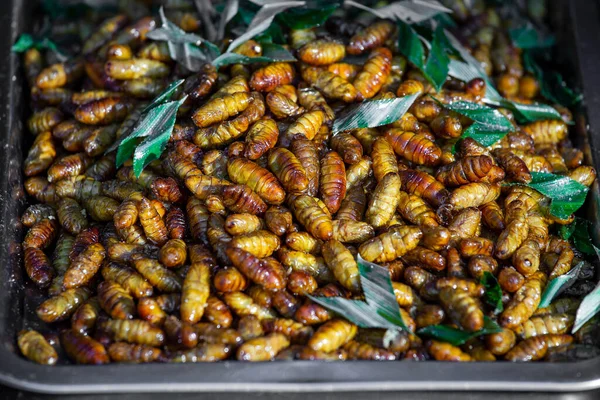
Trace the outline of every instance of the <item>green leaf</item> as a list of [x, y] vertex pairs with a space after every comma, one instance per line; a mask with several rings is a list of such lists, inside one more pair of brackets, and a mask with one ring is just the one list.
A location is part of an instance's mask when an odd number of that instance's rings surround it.
[[555, 43], [555, 38], [552, 36], [543, 37], [531, 23], [529, 23], [517, 28], [509, 29], [509, 34], [514, 46], [522, 49], [543, 48], [552, 47]]
[[217, 69], [223, 66], [234, 64], [243, 64], [245, 65], [254, 63], [273, 62], [293, 62], [297, 61], [293, 54], [282, 46], [277, 44], [262, 42], [263, 51], [263, 55], [256, 57], [250, 57], [235, 53], [225, 53], [215, 59], [212, 63]]
[[360, 128], [377, 127], [395, 122], [404, 115], [419, 96], [419, 93], [407, 96], [393, 99], [369, 100], [350, 106], [344, 110], [334, 122], [332, 130], [334, 135], [340, 132]]
[[551, 102], [563, 105], [568, 107], [576, 104], [580, 102], [582, 98], [581, 94], [577, 93], [568, 87], [561, 74], [555, 71], [548, 69], [542, 69], [535, 60], [534, 54], [530, 51], [525, 51], [523, 54], [523, 62], [525, 69], [534, 75], [540, 86], [540, 90], [542, 95]]
[[448, 40], [445, 38], [444, 29], [440, 27], [434, 31], [427, 61], [425, 63], [425, 52], [421, 37], [418, 34], [409, 24], [400, 21], [397, 23], [398, 29], [398, 36], [399, 51], [414, 65], [422, 72], [427, 80], [439, 91], [445, 81], [448, 74], [450, 60], [446, 52]]
[[562, 292], [567, 289], [571, 286], [577, 281], [580, 271], [584, 264], [583, 261], [579, 263], [567, 273], [563, 275], [557, 277], [551, 280], [545, 288], [540, 301], [538, 308], [543, 308], [548, 307], [553, 300]]
[[491, 306], [494, 307], [494, 314], [497, 314], [503, 311], [502, 294], [502, 290], [495, 276], [486, 270], [483, 275], [481, 279], [481, 284], [485, 287], [484, 301]]
[[239, 0], [227, 0], [223, 10], [220, 14], [219, 23], [217, 29], [217, 39], [222, 40], [225, 36], [225, 28], [228, 22], [235, 17], [239, 10]]
[[571, 240], [576, 248], [583, 253], [589, 255], [594, 255], [593, 243], [589, 231], [592, 222], [579, 217], [575, 217], [575, 221], [567, 225], [560, 225], [559, 230], [560, 237], [566, 240]]
[[13, 45], [11, 48], [11, 52], [21, 53], [26, 51], [35, 46], [35, 42], [33, 38], [30, 34], [26, 34], [21, 34], [17, 40]]
[[[600, 312], [600, 282], [593, 290], [584, 297], [576, 312], [576, 316], [573, 328], [571, 333], [574, 333], [580, 329], [583, 325]], [[593, 245], [592, 246], [597, 256], [600, 258], [600, 249]]]
[[[133, 168], [135, 176], [139, 177], [143, 169], [151, 162], [159, 158], [166, 147], [174, 127], [179, 107], [186, 101], [187, 97], [186, 95], [179, 100], [166, 102], [151, 109], [146, 116], [142, 124], [146, 130], [144, 136], [148, 136], [136, 148], [133, 155]], [[142, 135], [136, 136], [141, 137]]]
[[556, 109], [549, 105], [540, 103], [526, 104], [518, 103], [504, 99], [500, 101], [500, 106], [501, 106], [510, 110], [514, 113], [515, 117], [519, 123], [528, 123], [542, 120], [557, 119], [561, 119], [561, 115]]
[[443, 28], [440, 25], [434, 32], [428, 59], [424, 67], [424, 74], [429, 77], [436, 90], [439, 91], [446, 80], [449, 70], [449, 64], [450, 60], [445, 49], [445, 45], [446, 41]]
[[310, 299], [347, 319], [360, 327], [367, 328], [401, 329], [408, 330], [401, 316], [398, 304], [395, 297], [388, 270], [378, 265], [366, 261], [358, 255], [357, 260], [361, 284], [364, 293], [365, 301], [348, 299], [337, 297], [316, 297], [308, 295]]
[[40, 50], [46, 49], [51, 51], [56, 54], [57, 58], [62, 62], [68, 59], [68, 55], [61, 51], [58, 47], [53, 41], [46, 37], [40, 40], [36, 39], [32, 35], [28, 34], [22, 34], [14, 44], [11, 48], [11, 51], [17, 53], [21, 53], [33, 48]]
[[567, 219], [582, 206], [586, 198], [589, 188], [568, 177], [550, 173], [538, 172], [531, 172], [533, 180], [527, 185], [536, 190], [551, 200], [550, 211], [551, 214], [561, 219]]
[[168, 87], [155, 98], [142, 112], [146, 112], [155, 107], [170, 99], [175, 92], [179, 86], [183, 84], [185, 80], [181, 79], [171, 83]]
[[443, 107], [467, 117], [473, 121], [473, 124], [463, 132], [462, 138], [470, 137], [474, 139], [482, 145], [486, 147], [491, 145], [503, 138], [506, 134], [515, 129], [510, 121], [502, 114], [498, 110], [476, 103], [463, 101], [453, 102], [454, 103], [444, 104], [440, 103]]
[[449, 343], [455, 346], [461, 345], [474, 338], [485, 335], [501, 332], [502, 328], [495, 322], [486, 316], [484, 316], [484, 326], [481, 330], [474, 332], [469, 332], [444, 325], [433, 325], [425, 327], [417, 331], [417, 334], [434, 338], [434, 339]]
[[294, 30], [307, 29], [323, 25], [325, 22], [339, 6], [338, 4], [332, 4], [330, 3], [318, 9], [312, 8], [300, 8], [289, 10], [280, 14], [277, 18], [288, 28]]

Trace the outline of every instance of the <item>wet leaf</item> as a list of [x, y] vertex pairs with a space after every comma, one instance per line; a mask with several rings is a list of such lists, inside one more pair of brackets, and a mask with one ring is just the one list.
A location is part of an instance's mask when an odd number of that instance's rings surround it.
[[145, 119], [149, 123], [143, 125], [148, 127], [146, 133], [147, 138], [142, 141], [136, 148], [133, 155], [133, 168], [135, 176], [139, 177], [143, 169], [151, 162], [159, 158], [166, 147], [174, 127], [178, 109], [185, 101], [187, 97], [186, 95], [179, 100], [166, 102], [150, 110]]
[[582, 99], [582, 95], [572, 90], [566, 83], [561, 74], [550, 69], [542, 69], [535, 59], [534, 54], [530, 51], [523, 52], [523, 65], [527, 71], [534, 75], [540, 86], [540, 91], [542, 95], [551, 102], [563, 105], [568, 107], [579, 103]]
[[531, 172], [533, 180], [527, 185], [536, 190], [551, 200], [550, 210], [551, 214], [561, 219], [567, 219], [582, 206], [586, 198], [589, 188], [566, 176], [558, 175], [550, 173], [538, 172]]
[[439, 91], [448, 76], [450, 60], [447, 53], [447, 45], [448, 41], [445, 36], [443, 27], [439, 27], [433, 32], [431, 43], [427, 43], [429, 50], [427, 59], [425, 62], [425, 51], [423, 42], [425, 39], [419, 36], [417, 32], [409, 25], [400, 21], [398, 23], [398, 41], [399, 51], [414, 65], [420, 70], [428, 81]]
[[594, 252], [592, 240], [590, 236], [589, 229], [591, 225], [591, 222], [582, 218], [575, 217], [575, 221], [567, 225], [560, 225], [559, 230], [560, 237], [566, 240], [571, 240], [576, 248], [583, 253], [589, 255], [595, 254]]
[[481, 279], [481, 284], [485, 287], [484, 301], [490, 306], [494, 307], [494, 314], [497, 314], [503, 311], [504, 307], [502, 301], [502, 290], [495, 276], [486, 270], [483, 275]]
[[548, 307], [553, 300], [565, 290], [572, 286], [576, 282], [578, 278], [579, 273], [585, 262], [580, 262], [566, 274], [557, 277], [551, 280], [545, 288], [540, 301], [538, 308], [543, 308]]
[[547, 104], [536, 103], [530, 104], [524, 104], [504, 99], [500, 101], [500, 106], [501, 106], [510, 110], [514, 113], [515, 117], [519, 123], [528, 123], [541, 120], [556, 119], [561, 119], [560, 113], [553, 107]]
[[297, 8], [286, 11], [278, 15], [277, 19], [281, 21], [283, 25], [291, 29], [297, 30], [302, 29], [307, 29], [323, 25], [326, 21], [340, 5], [330, 1], [328, 4], [323, 4], [320, 8], [315, 8], [311, 4], [311, 8]]
[[474, 338], [484, 335], [501, 332], [502, 328], [495, 322], [486, 316], [484, 318], [484, 328], [475, 332], [470, 332], [444, 325], [433, 325], [425, 327], [417, 331], [418, 336], [419, 335], [431, 337], [437, 340], [449, 343], [455, 346], [459, 346]]
[[365, 261], [359, 254], [357, 260], [361, 284], [365, 300], [354, 300], [337, 297], [318, 297], [307, 295], [311, 300], [334, 312], [363, 328], [401, 329], [408, 330], [401, 316], [398, 304], [395, 297], [388, 270], [378, 265]]
[[502, 114], [498, 110], [476, 103], [463, 101], [459, 101], [448, 104], [444, 104], [440, 103], [443, 107], [467, 117], [473, 121], [473, 124], [464, 131], [461, 138], [471, 137], [485, 147], [492, 145], [502, 138], [514, 128], [510, 121]]
[[509, 35], [515, 47], [523, 49], [542, 48], [552, 47], [555, 43], [555, 39], [552, 35], [543, 36], [535, 27], [532, 23], [528, 22], [522, 26], [515, 28], [509, 30]]
[[376, 127], [388, 124], [396, 121], [404, 115], [419, 96], [418, 94], [392, 99], [370, 100], [365, 101], [350, 106], [343, 111], [338, 118], [334, 121], [332, 131], [334, 135], [343, 131], [360, 128]]

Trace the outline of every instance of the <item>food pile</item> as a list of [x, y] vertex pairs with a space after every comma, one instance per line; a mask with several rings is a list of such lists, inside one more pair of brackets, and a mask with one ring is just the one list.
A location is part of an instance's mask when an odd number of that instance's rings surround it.
[[[589, 188], [597, 176], [568, 138], [573, 118], [567, 107], [555, 106], [558, 118], [519, 123], [510, 108], [496, 107], [495, 116], [509, 121], [509, 132], [488, 147], [466, 133], [475, 121], [451, 108], [460, 101], [483, 107], [491, 83], [505, 99], [522, 104], [549, 103], [540, 92], [540, 81], [523, 67], [522, 50], [513, 45], [498, 10], [478, 6], [446, 15], [459, 24], [449, 28], [488, 75], [464, 81], [448, 76], [440, 90], [399, 50], [399, 23], [370, 15], [367, 23], [353, 22], [342, 6], [319, 27], [283, 30], [284, 46], [298, 61], [248, 63], [244, 60], [262, 56], [268, 41], [251, 38], [232, 50], [243, 61], [218, 67], [206, 61], [194, 72], [172, 59], [169, 41], [153, 40], [150, 33], [161, 26], [157, 15], [133, 20], [121, 13], [99, 22], [89, 37], [73, 45], [74, 53], [68, 60], [47, 65], [52, 52], [29, 48], [22, 60], [31, 91], [31, 112], [24, 135], [35, 138], [24, 163], [25, 189], [31, 203], [20, 219], [27, 230], [22, 245], [24, 268], [30, 280], [48, 296], [36, 309], [48, 332], [23, 329], [17, 341], [24, 356], [40, 364], [55, 364], [60, 358], [43, 334], [59, 331], [60, 345], [70, 361], [83, 364], [165, 362], [304, 360], [390, 360], [513, 361], [558, 360], [580, 343], [589, 344], [597, 319], [570, 334], [581, 299], [566, 292], [545, 308], [538, 308], [547, 283], [583, 263], [582, 275], [593, 276], [593, 265], [556, 229], [574, 222], [550, 213], [550, 199], [529, 185], [537, 172], [561, 175]], [[388, 269], [403, 328], [390, 337], [381, 327], [358, 326], [349, 318], [313, 300], [319, 297], [364, 300], [359, 264], [367, 261]], [[171, 118], [161, 113], [166, 103], [152, 102], [159, 95], [178, 103], [174, 128], [167, 132], [168, 143], [137, 171], [135, 157], [118, 161], [117, 151], [140, 144], [147, 132]], [[359, 102], [381, 101], [381, 110], [356, 119], [370, 121], [386, 114], [386, 103], [414, 96], [409, 108], [390, 123], [349, 129], [334, 127], [337, 119], [351, 114]], [[190, 33], [201, 31], [201, 17], [190, 5], [166, 11], [173, 24]], [[440, 325], [475, 335], [460, 345], [419, 332]], [[140, 136], [129, 141], [128, 135], [151, 116], [158, 115]], [[219, 48], [226, 48], [235, 35], [227, 32]], [[497, 305], [486, 301], [498, 289]], [[490, 322], [494, 330], [477, 335]]]

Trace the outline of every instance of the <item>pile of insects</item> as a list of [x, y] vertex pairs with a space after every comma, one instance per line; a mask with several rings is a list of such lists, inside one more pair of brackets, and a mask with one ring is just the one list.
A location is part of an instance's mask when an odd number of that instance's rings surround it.
[[[31, 48], [24, 53], [23, 66], [30, 86], [31, 112], [24, 134], [34, 138], [24, 162], [24, 186], [31, 203], [20, 219], [27, 230], [22, 244], [23, 264], [29, 279], [47, 295], [36, 310], [43, 329], [25, 329], [17, 335], [22, 355], [38, 363], [181, 362], [299, 360], [367, 360], [528, 361], [561, 359], [574, 346], [591, 341], [593, 322], [570, 334], [581, 297], [569, 290], [545, 308], [538, 307], [547, 282], [568, 272], [586, 258], [568, 241], [557, 236], [556, 227], [573, 222], [549, 213], [549, 199], [528, 185], [534, 172], [564, 175], [589, 188], [596, 179], [595, 169], [584, 163], [584, 153], [572, 145], [568, 135], [573, 117], [566, 107], [554, 106], [562, 118], [519, 124], [509, 108], [497, 108], [510, 123], [510, 132], [487, 148], [463, 133], [475, 122], [445, 106], [460, 101], [482, 104], [491, 83], [504, 98], [524, 104], [552, 104], [540, 93], [540, 81], [523, 67], [522, 52], [512, 44], [496, 9], [481, 7], [448, 14], [459, 23], [451, 29], [489, 76], [462, 81], [449, 76], [438, 91], [398, 49], [398, 25], [391, 19], [372, 18], [365, 24], [345, 18], [341, 8], [318, 27], [294, 30], [283, 27], [284, 46], [298, 61], [241, 63], [216, 67], [207, 61], [194, 73], [172, 59], [168, 42], [148, 38], [161, 24], [157, 15], [134, 20], [120, 13], [97, 23], [95, 32], [74, 45], [72, 57], [56, 63], [49, 51]], [[386, 341], [385, 329], [363, 328], [308, 297], [364, 298], [357, 257], [387, 268], [402, 319], [407, 327]], [[135, 127], [151, 101], [177, 79], [184, 79], [171, 96], [181, 103], [165, 149], [137, 175], [131, 158], [118, 167], [112, 146]], [[331, 128], [343, 113], [360, 102], [398, 98], [417, 95], [410, 108], [395, 121], [379, 126], [337, 131]], [[488, 319], [501, 328], [457, 345], [416, 333], [421, 329], [440, 324], [466, 332], [480, 332]], [[179, 4], [168, 16], [185, 32], [197, 32], [203, 23], [192, 5]], [[481, 282], [485, 274], [494, 276], [501, 289], [501, 313], [482, 300], [487, 288]], [[249, 39], [231, 51], [248, 58], [262, 56], [264, 41]], [[228, 33], [218, 46], [225, 47], [237, 36]], [[59, 342], [48, 340], [50, 332], [58, 333]], [[586, 263], [588, 280], [594, 266]]]

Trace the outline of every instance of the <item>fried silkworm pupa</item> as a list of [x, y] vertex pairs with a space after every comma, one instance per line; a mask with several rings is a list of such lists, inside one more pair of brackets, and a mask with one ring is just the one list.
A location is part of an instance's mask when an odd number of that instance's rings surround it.
[[505, 356], [506, 360], [514, 362], [523, 362], [540, 360], [545, 356], [548, 350], [548, 344], [543, 337], [539, 336], [537, 337], [532, 337], [521, 342], [514, 346]]
[[25, 270], [29, 278], [39, 287], [47, 287], [51, 282], [55, 274], [49, 259], [41, 249], [34, 247], [26, 247], [24, 250], [24, 262]]
[[507, 267], [499, 271], [498, 277], [498, 281], [502, 289], [507, 292], [512, 293], [517, 291], [523, 284], [525, 279], [515, 268], [511, 267]]
[[49, 247], [54, 241], [57, 235], [58, 225], [55, 219], [47, 219], [42, 220], [31, 227], [27, 232], [23, 241], [23, 247], [25, 248], [32, 247], [42, 249]]
[[44, 365], [54, 365], [58, 360], [58, 356], [55, 350], [41, 334], [34, 330], [24, 330], [19, 332], [17, 340], [18, 345], [21, 352], [26, 358], [36, 363]]
[[159, 252], [158, 257], [161, 264], [168, 268], [176, 268], [181, 266], [185, 264], [187, 257], [187, 252], [186, 245], [184, 241], [180, 239], [170, 239], [162, 246]]
[[55, 64], [44, 69], [36, 76], [36, 86], [41, 89], [48, 89], [62, 87], [79, 79], [84, 74], [84, 66], [81, 58], [67, 62]]
[[331, 72], [314, 67], [307, 67], [302, 70], [302, 78], [323, 93], [325, 97], [337, 100], [341, 100], [347, 103], [353, 102], [357, 96], [357, 90], [353, 85], [341, 77]]
[[75, 117], [77, 121], [89, 125], [108, 124], [124, 120], [133, 109], [134, 105], [130, 100], [123, 96], [117, 96], [93, 100], [78, 107], [75, 111]]
[[53, 141], [51, 131], [46, 131], [40, 133], [35, 139], [33, 144], [30, 149], [24, 162], [24, 170], [25, 176], [32, 176], [40, 174], [49, 168], [56, 156], [57, 152]]
[[358, 267], [352, 254], [342, 243], [336, 240], [331, 240], [324, 243], [322, 247], [322, 253], [326, 263], [333, 273], [336, 279], [343, 286], [354, 293], [359, 293], [361, 289]]
[[91, 159], [84, 153], [78, 153], [65, 156], [55, 161], [48, 170], [48, 181], [53, 182], [70, 177], [72, 177], [83, 174], [86, 169], [91, 165]]
[[102, 309], [97, 297], [92, 297], [80, 306], [77, 309], [71, 318], [71, 326], [72, 330], [87, 335], [91, 334], [95, 326]]
[[156, 260], [145, 258], [142, 256], [136, 256], [133, 260], [133, 264], [136, 270], [154, 287], [163, 292], [170, 293], [179, 292], [181, 289], [182, 280], [173, 272], [165, 268]]
[[250, 253], [259, 258], [267, 257], [273, 254], [280, 246], [280, 241], [279, 237], [268, 231], [264, 230], [259, 230], [254, 232], [242, 235], [239, 235], [233, 238], [230, 245], [232, 247], [238, 248]]
[[162, 327], [169, 342], [177, 346], [182, 346], [188, 348], [194, 348], [198, 343], [198, 335], [194, 328], [191, 324], [181, 321], [176, 317], [170, 314], [165, 320]]
[[193, 324], [199, 321], [202, 317], [204, 313], [210, 293], [210, 274], [211, 264], [210, 259], [201, 259], [201, 254], [204, 250], [201, 246], [195, 245], [190, 248], [192, 264], [185, 277], [182, 288], [182, 297], [180, 309], [182, 321]]
[[233, 236], [245, 234], [255, 232], [263, 227], [263, 222], [260, 218], [255, 215], [248, 213], [242, 213], [238, 214], [231, 214], [226, 218], [225, 223], [225, 229], [229, 234]]
[[523, 285], [514, 295], [499, 318], [499, 322], [502, 327], [513, 329], [525, 322], [531, 317], [537, 308], [541, 300], [542, 290], [546, 283], [547, 279], [546, 275], [539, 271], [528, 277]]
[[79, 364], [92, 364], [96, 365], [109, 363], [109, 358], [103, 345], [97, 341], [87, 336], [72, 330], [64, 330], [61, 334], [60, 339], [62, 347], [69, 358]]
[[237, 329], [240, 333], [240, 335], [244, 341], [246, 341], [263, 336], [265, 332], [259, 319], [252, 315], [251, 315], [240, 318]]
[[396, 226], [391, 228], [386, 232], [367, 241], [361, 244], [359, 251], [361, 257], [370, 262], [383, 262], [392, 261], [402, 256], [417, 246], [423, 234], [421, 230], [417, 227], [411, 226]]
[[97, 289], [99, 302], [102, 309], [114, 319], [133, 319], [136, 308], [133, 299], [126, 290], [121, 287], [117, 282], [105, 281], [99, 284]]
[[387, 20], [382, 20], [374, 23], [352, 36], [349, 43], [346, 48], [347, 52], [352, 55], [357, 55], [376, 48], [382, 45], [390, 36], [393, 32], [395, 28], [393, 23]]
[[213, 283], [214, 287], [220, 292], [232, 292], [243, 291], [250, 285], [245, 275], [240, 272], [237, 268], [233, 267], [225, 267], [217, 271], [214, 276]]
[[117, 342], [111, 344], [108, 348], [108, 353], [112, 361], [124, 363], [148, 363], [158, 361], [162, 354], [161, 349], [154, 347], [142, 345], [125, 343], [126, 342]]
[[483, 326], [483, 312], [479, 307], [476, 300], [467, 293], [461, 291], [457, 291], [450, 288], [444, 288], [440, 290], [440, 300], [446, 311], [454, 322], [458, 324], [464, 329], [473, 332], [480, 330]]
[[63, 284], [66, 289], [71, 289], [85, 285], [91, 280], [98, 271], [106, 255], [106, 251], [102, 245], [98, 243], [93, 243], [83, 250], [73, 261], [65, 273]]
[[382, 348], [378, 348], [366, 343], [362, 343], [352, 340], [344, 345], [342, 349], [346, 351], [348, 356], [348, 359], [353, 360], [363, 360], [386, 361], [392, 361], [396, 359], [396, 355], [391, 351]]
[[294, 69], [291, 64], [279, 62], [277, 63], [272, 63], [267, 66], [254, 71], [249, 82], [250, 87], [253, 90], [265, 92], [269, 92], [277, 87], [277, 86], [282, 85], [290, 84], [295, 76]]
[[102, 321], [99, 325], [99, 329], [100, 329], [111, 337], [114, 341], [125, 341], [125, 342], [151, 346], [161, 346], [165, 341], [165, 333], [160, 329], [143, 320], [114, 320], [113, 319]]
[[36, 204], [34, 205], [30, 205], [23, 213], [20, 220], [23, 225], [29, 228], [41, 221], [45, 219], [56, 219], [56, 214], [55, 210], [51, 206], [44, 204]]
[[308, 178], [307, 193], [311, 196], [316, 196], [319, 187], [320, 173], [320, 167], [319, 156], [315, 145], [312, 141], [304, 139], [299, 139], [292, 141], [290, 148], [291, 152], [295, 155], [304, 169], [307, 180]]
[[256, 316], [259, 320], [275, 318], [275, 314], [271, 309], [260, 306], [253, 301], [251, 297], [241, 292], [230, 292], [223, 294], [223, 299], [233, 312], [234, 311], [238, 316], [252, 315]]
[[304, 169], [300, 162], [293, 153], [286, 149], [282, 148], [278, 148], [269, 151], [268, 160], [268, 164], [270, 169], [288, 192], [301, 192], [307, 189], [308, 181]]
[[166, 76], [170, 73], [170, 68], [165, 64], [159, 61], [147, 59], [136, 58], [132, 58], [127, 60], [110, 60], [105, 63], [104, 72], [110, 77], [117, 80], [131, 80], [141, 78], [162, 78]]
[[220, 361], [228, 358], [232, 350], [232, 346], [227, 344], [219, 343], [202, 343], [197, 348], [176, 352], [169, 359], [169, 361], [177, 363], [198, 362], [211, 362]]
[[565, 122], [557, 120], [541, 120], [525, 125], [521, 130], [535, 140], [534, 141], [536, 145], [552, 144], [556, 144], [565, 138], [568, 133], [568, 127]]
[[333, 234], [333, 229], [331, 217], [321, 208], [315, 198], [310, 196], [301, 194], [292, 198], [290, 202], [290, 207], [298, 221], [302, 224], [311, 235], [318, 239], [325, 240], [331, 239]]
[[287, 282], [285, 271], [280, 263], [274, 259], [269, 260], [265, 259], [261, 260], [251, 253], [235, 247], [229, 247], [226, 252], [234, 266], [255, 283], [260, 285], [269, 290], [279, 290], [284, 288]]
[[165, 217], [165, 224], [167, 228], [169, 239], [184, 239], [186, 233], [187, 223], [184, 212], [181, 208], [177, 207], [171, 207]]
[[320, 193], [322, 198], [330, 213], [334, 213], [338, 211], [346, 194], [346, 175], [344, 162], [337, 152], [331, 151], [325, 155], [321, 161]]
[[451, 361], [468, 362], [473, 360], [469, 354], [465, 353], [458, 347], [451, 345], [451, 344], [433, 340], [432, 340], [427, 344], [427, 349], [429, 353], [435, 360], [442, 361]]
[[317, 289], [318, 285], [314, 277], [306, 272], [300, 271], [294, 271], [288, 275], [288, 284], [287, 286], [289, 291], [296, 295], [304, 295], [311, 294]]
[[64, 227], [66, 231], [74, 235], [78, 234], [88, 226], [88, 222], [79, 204], [76, 200], [69, 198], [62, 198], [58, 204], [58, 208], [57, 213], [60, 224]]
[[386, 225], [392, 218], [399, 203], [400, 197], [398, 196], [401, 186], [401, 180], [397, 173], [389, 173], [380, 180], [375, 189], [368, 204], [365, 217], [366, 222], [376, 228], [380, 228]]
[[434, 177], [423, 171], [409, 170], [401, 170], [399, 174], [402, 184], [402, 190], [403, 190], [410, 194], [414, 194], [422, 198], [434, 207], [438, 207], [444, 203], [449, 196], [447, 189], [438, 181]]
[[335, 41], [319, 40], [314, 40], [301, 47], [298, 51], [298, 55], [301, 61], [305, 62], [305, 63], [318, 66], [331, 64], [339, 61], [344, 58], [346, 51], [345, 46], [341, 43]]
[[246, 135], [245, 141], [244, 156], [245, 157], [251, 160], [255, 160], [259, 158], [275, 145], [279, 136], [279, 130], [275, 121], [269, 118], [263, 118], [254, 123], [250, 128]]
[[392, 54], [390, 50], [384, 47], [378, 47], [369, 56], [362, 69], [357, 75], [353, 82], [353, 84], [358, 92], [357, 96], [357, 100], [362, 100], [371, 98], [379, 91], [389, 76], [390, 76], [392, 63]]
[[239, 347], [237, 353], [237, 359], [241, 361], [268, 361], [272, 359], [282, 350], [286, 348], [290, 345], [290, 342], [285, 335], [278, 333], [273, 333], [262, 337], [252, 339], [246, 342]]
[[281, 204], [285, 198], [285, 192], [274, 175], [264, 168], [251, 161], [240, 158], [237, 158], [228, 162], [227, 168], [230, 179], [237, 184], [245, 184], [257, 194], [266, 202], [270, 204]]
[[70, 317], [80, 304], [87, 300], [91, 295], [90, 291], [86, 288], [77, 288], [67, 290], [45, 301], [36, 309], [36, 313], [39, 318], [46, 323], [50, 323], [64, 320]]
[[292, 226], [293, 221], [292, 216], [289, 210], [284, 207], [280, 206], [271, 206], [266, 212], [264, 217], [265, 223], [267, 228], [277, 236], [281, 236], [287, 232]]
[[139, 220], [144, 230], [145, 235], [151, 242], [160, 246], [164, 245], [168, 239], [166, 226], [164, 222], [154, 206], [146, 197], [142, 197], [138, 204]]
[[313, 335], [308, 342], [308, 346], [315, 351], [331, 352], [336, 350], [353, 339], [357, 332], [357, 328], [356, 325], [341, 319], [334, 319], [323, 324]]
[[218, 298], [214, 296], [209, 296], [207, 300], [206, 306], [204, 310], [204, 318], [208, 321], [217, 326], [227, 328], [231, 326], [232, 321], [233, 317], [227, 305], [223, 301]]

